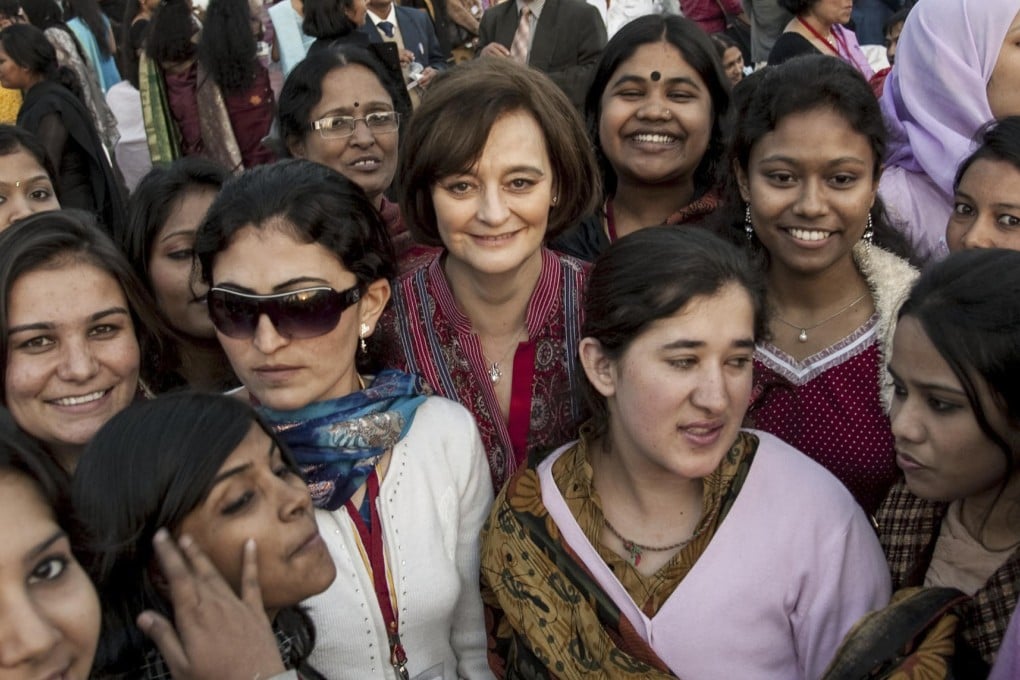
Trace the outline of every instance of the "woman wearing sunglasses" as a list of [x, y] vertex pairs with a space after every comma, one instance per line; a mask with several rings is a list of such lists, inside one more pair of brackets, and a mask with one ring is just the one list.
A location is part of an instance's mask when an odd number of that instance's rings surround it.
[[580, 337], [580, 303], [586, 272], [578, 261], [545, 249], [545, 241], [593, 210], [599, 193], [597, 168], [580, 117], [561, 90], [543, 75], [505, 59], [480, 59], [438, 76], [409, 126], [401, 168], [401, 210], [420, 242], [443, 247], [442, 251], [401, 279], [383, 338], [386, 362], [423, 375], [438, 392], [469, 407], [480, 427], [495, 489], [499, 488], [530, 454], [543, 454], [575, 437], [582, 407], [571, 387], [581, 378], [573, 360]]
[[153, 301], [122, 254], [86, 213], [75, 211], [53, 211], [31, 215], [0, 234], [0, 353], [3, 403], [23, 430], [41, 442], [67, 470], [73, 470], [84, 447], [100, 427], [139, 396], [140, 355], [161, 354], [163, 336]]
[[479, 435], [470, 414], [457, 404], [431, 395], [418, 378], [392, 369], [366, 374], [366, 348], [390, 295], [390, 279], [397, 271], [392, 249], [376, 210], [359, 187], [323, 165], [294, 160], [254, 170], [227, 184], [214, 203], [196, 239], [196, 251], [209, 292], [209, 312], [218, 337], [247, 394], [293, 452], [311, 487], [321, 532], [337, 565], [337, 579], [327, 591], [307, 601], [318, 635], [311, 663], [327, 677], [392, 678], [394, 671], [430, 678], [487, 678], [482, 609], [478, 585], [478, 535], [492, 497]]

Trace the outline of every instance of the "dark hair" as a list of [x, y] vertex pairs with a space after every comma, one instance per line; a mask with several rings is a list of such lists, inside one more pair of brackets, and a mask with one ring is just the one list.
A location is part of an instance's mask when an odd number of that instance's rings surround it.
[[162, 0], [155, 12], [149, 25], [146, 43], [146, 55], [160, 65], [185, 61], [195, 56], [196, 47], [192, 40], [197, 28], [192, 15], [189, 2], [185, 0]]
[[[107, 273], [115, 279], [126, 298], [142, 356], [152, 352], [162, 353], [167, 332], [155, 311], [155, 305], [147, 290], [121, 252], [88, 212], [74, 210], [61, 210], [33, 214], [0, 233], [0, 339], [0, 361], [4, 362], [0, 375], [0, 399], [6, 403], [5, 395], [6, 365], [9, 352], [8, 340], [10, 293], [17, 280], [25, 274], [41, 269], [60, 268], [67, 263], [78, 262], [88, 263]], [[143, 369], [142, 380], [150, 378]]]
[[[821, 55], [808, 55], [794, 58], [781, 64], [753, 73], [734, 87], [736, 118], [729, 150], [730, 167], [736, 164], [747, 174], [752, 147], [773, 130], [788, 116], [819, 110], [832, 111], [844, 119], [854, 131], [868, 139], [873, 155], [872, 172], [877, 183], [885, 153], [887, 135], [883, 117], [876, 98], [867, 82], [856, 68], [838, 59]], [[873, 243], [911, 262], [917, 262], [917, 255], [903, 233], [891, 226], [881, 199], [877, 195], [870, 212], [874, 232]], [[742, 207], [735, 175], [731, 171], [728, 192], [732, 208]], [[742, 218], [731, 220], [732, 230], [730, 236], [738, 242], [744, 240]]]
[[[760, 272], [737, 247], [703, 229], [667, 227], [641, 229], [612, 244], [595, 262], [589, 276], [585, 298], [582, 336], [598, 340], [606, 356], [615, 360], [621, 358], [634, 340], [656, 321], [677, 313], [696, 297], [713, 295], [729, 283], [738, 284], [750, 297], [754, 314], [754, 340], [762, 340], [766, 335], [765, 281]], [[598, 435], [604, 434], [610, 420], [605, 398], [586, 380], [581, 385]]]
[[[155, 167], [141, 179], [130, 199], [125, 230], [114, 237], [148, 291], [155, 297], [149, 270], [154, 242], [175, 208], [188, 192], [204, 190], [218, 192], [231, 174], [215, 162], [198, 156], [180, 158], [169, 165]], [[171, 325], [157, 305], [154, 309], [172, 333], [163, 346], [163, 354], [147, 353], [142, 358], [143, 364], [147, 366], [148, 386], [157, 394], [179, 387], [185, 382], [179, 372], [181, 365], [179, 341], [184, 340], [182, 332]], [[197, 260], [192, 265], [197, 268]]]
[[251, 11], [248, 0], [210, 0], [205, 16], [203, 29], [198, 48], [198, 59], [215, 83], [227, 94], [242, 92], [251, 86], [256, 79], [257, 49], [256, 40], [251, 28]]
[[484, 149], [493, 125], [505, 115], [517, 112], [528, 113], [541, 128], [559, 201], [550, 209], [546, 239], [551, 239], [595, 210], [600, 192], [596, 164], [580, 116], [565, 94], [545, 74], [507, 59], [481, 58], [460, 65], [436, 77], [410, 122], [401, 153], [399, 176], [401, 213], [419, 242], [429, 245], [441, 246], [432, 194], [433, 186], [444, 177], [466, 171], [476, 162]]
[[21, 0], [21, 6], [29, 20], [31, 24], [42, 30], [57, 26], [73, 35], [63, 22], [63, 14], [60, 5], [54, 0]]
[[67, 473], [44, 449], [38, 442], [19, 428], [10, 413], [5, 408], [0, 408], [0, 474], [19, 474], [30, 479], [48, 506], [53, 512], [58, 525], [67, 532], [72, 545], [77, 548], [80, 532], [71, 510], [70, 495], [70, 479]]
[[352, 65], [362, 66], [372, 72], [392, 100], [394, 108], [402, 113], [410, 113], [402, 110], [404, 99], [378, 59], [363, 48], [346, 46], [336, 49], [319, 51], [298, 63], [288, 76], [282, 88], [278, 102], [279, 133], [288, 156], [292, 155], [289, 146], [303, 140], [307, 134], [319, 134], [310, 129], [312, 111], [322, 99], [325, 80], [332, 71]]
[[777, 0], [777, 4], [784, 9], [796, 16], [801, 15], [815, 5], [820, 0]]
[[59, 66], [55, 49], [41, 30], [31, 24], [14, 24], [0, 31], [0, 43], [9, 57], [14, 63], [47, 80], [57, 82], [72, 92], [79, 100], [83, 101], [82, 87], [74, 73], [69, 68]]
[[20, 5], [19, 0], [0, 0], [0, 17], [5, 17], [12, 20], [17, 19], [20, 17], [21, 6]]
[[603, 52], [585, 101], [585, 111], [589, 134], [596, 148], [596, 155], [602, 175], [604, 195], [609, 198], [616, 193], [617, 175], [600, 147], [599, 124], [602, 112], [602, 97], [614, 73], [644, 45], [664, 42], [674, 47], [705, 83], [711, 99], [713, 121], [708, 146], [694, 173], [695, 193], [701, 193], [719, 182], [720, 165], [723, 159], [730, 118], [730, 82], [723, 69], [715, 47], [706, 34], [694, 22], [678, 16], [653, 14], [640, 17], [622, 27], [611, 39]]
[[910, 11], [911, 7], [905, 6], [890, 15], [883, 25], [883, 36], [888, 35], [893, 27], [901, 23], [905, 22]]
[[330, 40], [339, 38], [348, 35], [359, 28], [346, 16], [346, 11], [353, 8], [353, 0], [305, 0], [303, 7], [304, 11], [304, 17], [302, 28], [305, 34], [316, 38]]
[[986, 385], [995, 406], [1002, 409], [1009, 427], [1020, 430], [1020, 336], [1020, 252], [1003, 249], [975, 249], [955, 253], [926, 269], [919, 278], [899, 311], [899, 318], [910, 317], [918, 321], [930, 341], [960, 381], [981, 431], [1003, 451], [1007, 464], [1007, 481], [1016, 469], [1015, 458], [1020, 452], [1011, 449], [1004, 435], [993, 427], [979, 397], [981, 384]]
[[35, 135], [21, 127], [12, 125], [0, 124], [0, 157], [14, 154], [23, 151], [33, 157], [40, 166], [44, 169], [59, 197], [58, 177], [46, 149]]
[[255, 168], [227, 182], [211, 207], [196, 239], [195, 248], [204, 280], [211, 284], [216, 256], [229, 247], [234, 236], [244, 228], [267, 229], [282, 229], [301, 242], [320, 244], [334, 254], [362, 285], [381, 279], [393, 280], [397, 270], [395, 256], [386, 228], [377, 212], [359, 186], [328, 167], [309, 161], [294, 159]]
[[107, 26], [97, 0], [65, 0], [65, 10], [64, 17], [65, 21], [75, 18], [80, 18], [86, 25], [94, 37], [99, 51], [102, 56], [107, 57], [111, 55]]
[[118, 64], [122, 76], [127, 80], [137, 89], [139, 88], [139, 53], [149, 32], [151, 19], [146, 19], [143, 27], [136, 31], [134, 22], [142, 10], [141, 0], [127, 0], [119, 31], [119, 45]]
[[[186, 392], [135, 403], [111, 419], [90, 441], [76, 471], [73, 483], [73, 503], [84, 530], [87, 547], [86, 563], [103, 603], [103, 625], [93, 671], [101, 676], [137, 672], [143, 668], [152, 645], [134, 622], [143, 610], [152, 609], [173, 620], [171, 605], [153, 580], [155, 560], [152, 540], [159, 527], [174, 531], [209, 493], [219, 469], [255, 424], [278, 445], [284, 461], [294, 472], [299, 472], [286, 448], [245, 402], [228, 396]], [[281, 610], [276, 623], [291, 627], [283, 632], [293, 637], [299, 661], [307, 657], [314, 645], [314, 628], [296, 607]]]
[[218, 164], [206, 158], [194, 156], [181, 158], [168, 165], [155, 167], [141, 179], [130, 198], [125, 232], [113, 235], [132, 265], [137, 275], [151, 292], [152, 288], [149, 273], [150, 261], [154, 240], [166, 223], [172, 211], [188, 191], [205, 189], [218, 192], [230, 176], [229, 172]]
[[976, 137], [979, 141], [980, 146], [959, 165], [954, 182], [954, 191], [958, 189], [964, 175], [971, 165], [980, 160], [1002, 161], [1012, 165], [1020, 171], [1020, 116], [1009, 116], [996, 121], [991, 121], [979, 130]]
[[727, 50], [733, 48], [739, 49], [737, 43], [724, 33], [716, 33], [708, 35], [716, 50], [717, 55], [721, 61]]

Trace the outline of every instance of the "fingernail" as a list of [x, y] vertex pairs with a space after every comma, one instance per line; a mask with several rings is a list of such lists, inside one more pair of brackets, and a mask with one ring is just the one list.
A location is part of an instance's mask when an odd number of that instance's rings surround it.
[[154, 620], [151, 614], [147, 612], [143, 612], [138, 616], [137, 621], [137, 625], [144, 630], [148, 629], [153, 624]]
[[169, 533], [167, 529], [160, 527], [154, 535], [154, 541], [158, 541], [162, 542], [169, 539]]
[[179, 545], [183, 548], [187, 548], [191, 546], [194, 542], [191, 536], [187, 534], [183, 534], [178, 541]]

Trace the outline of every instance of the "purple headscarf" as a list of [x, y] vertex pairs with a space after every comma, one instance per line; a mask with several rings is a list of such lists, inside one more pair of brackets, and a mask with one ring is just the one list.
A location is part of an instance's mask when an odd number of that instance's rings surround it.
[[911, 10], [898, 42], [895, 65], [886, 82], [880, 103], [890, 135], [886, 166], [891, 169], [889, 187], [883, 178], [883, 197], [894, 216], [906, 220], [911, 234], [922, 239], [922, 249], [929, 250], [943, 235], [952, 203], [953, 187], [957, 166], [973, 148], [976, 132], [993, 117], [988, 103], [987, 85], [999, 55], [1006, 33], [1020, 9], [1020, 0], [922, 0]]

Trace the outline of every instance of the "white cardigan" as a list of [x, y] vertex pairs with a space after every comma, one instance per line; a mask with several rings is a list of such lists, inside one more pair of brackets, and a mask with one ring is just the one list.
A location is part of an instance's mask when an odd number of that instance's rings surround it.
[[[494, 498], [485, 453], [472, 415], [459, 404], [441, 397], [429, 397], [418, 409], [408, 434], [394, 447], [376, 506], [382, 518], [386, 555], [396, 599], [401, 639], [408, 657], [407, 669], [412, 679], [421, 674], [423, 679], [492, 678], [487, 663], [483, 609], [479, 589], [479, 534]], [[308, 662], [329, 679], [392, 680], [397, 676], [389, 663], [389, 647], [372, 580], [360, 553], [353, 524], [344, 508], [334, 511], [316, 510], [320, 531], [337, 566], [337, 578], [327, 590], [305, 602], [317, 630], [316, 646]]]

